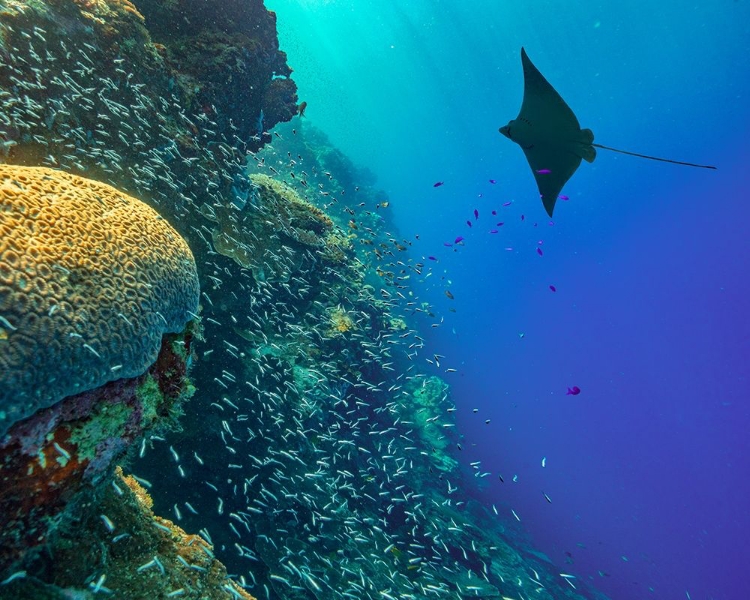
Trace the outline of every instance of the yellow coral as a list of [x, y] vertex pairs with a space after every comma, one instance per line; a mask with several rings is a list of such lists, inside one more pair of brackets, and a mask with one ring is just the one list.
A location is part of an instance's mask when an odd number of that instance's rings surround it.
[[407, 329], [407, 324], [402, 318], [394, 317], [389, 319], [388, 324], [391, 329], [398, 331], [402, 331]]
[[344, 308], [340, 304], [338, 306], [330, 310], [329, 321], [329, 330], [331, 334], [342, 334], [355, 328], [356, 326], [354, 321]]
[[334, 263], [345, 263], [351, 254], [353, 254], [351, 238], [355, 236], [347, 236], [338, 230], [327, 235], [324, 239], [324, 246], [320, 254], [324, 259]]
[[0, 165], [0, 366], [0, 433], [13, 422], [69, 395], [92, 389], [112, 380], [141, 374], [152, 364], [158, 354], [163, 333], [180, 331], [197, 307], [199, 291], [196, 266], [191, 251], [179, 234], [148, 205], [105, 184], [51, 169]]
[[[114, 498], [110, 491], [108, 497], [118, 504], [113, 515], [119, 524], [125, 524], [130, 532], [139, 539], [139, 545], [128, 552], [119, 552], [108, 558], [113, 567], [107, 585], [112, 587], [117, 598], [165, 598], [168, 591], [183, 589], [201, 590], [199, 597], [215, 600], [256, 600], [227, 576], [226, 567], [213, 555], [213, 546], [199, 535], [190, 534], [170, 520], [154, 514], [153, 501], [147, 491], [131, 476], [125, 476], [119, 465], [115, 471], [115, 485], [124, 484], [134, 496], [135, 502], [131, 502], [128, 494]], [[157, 569], [154, 555], [165, 570], [164, 576], [151, 577], [150, 568]], [[154, 567], [137, 569], [135, 565], [150, 565]]]

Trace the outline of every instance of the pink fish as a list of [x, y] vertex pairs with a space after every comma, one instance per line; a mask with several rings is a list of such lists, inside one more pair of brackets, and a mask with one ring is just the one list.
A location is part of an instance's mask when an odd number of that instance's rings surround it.
[[553, 285], [549, 285], [549, 288], [552, 292], [556, 292], [557, 291], [555, 286]]
[[435, 188], [439, 187], [445, 184], [444, 183], [443, 181], [439, 181], [433, 184], [434, 189]]
[[581, 390], [578, 386], [571, 386], [573, 387], [568, 387], [567, 390], [566, 395], [576, 395], [580, 394]]
[[540, 169], [536, 171], [539, 174], [549, 174], [552, 172], [548, 169]]
[[464, 237], [462, 236], [457, 236], [454, 241], [455, 244], [457, 244], [461, 243], [464, 239]]
[[475, 217], [475, 221], [476, 220], [478, 219], [479, 213], [477, 209], [474, 209], [473, 213]]

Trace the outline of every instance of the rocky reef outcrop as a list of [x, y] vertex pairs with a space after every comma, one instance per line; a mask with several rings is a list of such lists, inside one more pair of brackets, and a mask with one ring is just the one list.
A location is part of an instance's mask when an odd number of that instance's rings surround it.
[[321, 210], [303, 199], [290, 187], [265, 175], [256, 174], [250, 178], [252, 189], [248, 202], [241, 208], [231, 205], [201, 206], [201, 212], [210, 220], [217, 224], [210, 234], [215, 251], [231, 258], [239, 265], [251, 271], [254, 279], [261, 281], [288, 281], [292, 274], [299, 271], [306, 251], [318, 252], [322, 260], [333, 266], [338, 264], [345, 265], [347, 254], [351, 254], [351, 243], [340, 228], [335, 228], [331, 219]]
[[276, 31], [276, 15], [265, 8], [262, 0], [231, 0], [218, 4], [201, 0], [178, 0], [167, 2], [156, 0], [135, 0], [134, 4], [145, 17], [145, 25], [153, 41], [162, 52], [166, 62], [175, 75], [175, 84], [190, 92], [193, 104], [212, 114], [220, 130], [231, 131], [241, 139], [264, 138], [277, 123], [288, 121], [297, 111], [296, 86], [292, 79], [285, 53], [279, 49]]
[[189, 534], [171, 521], [154, 514], [152, 508], [153, 502], [147, 491], [138, 480], [118, 468], [107, 485], [82, 491], [59, 520], [50, 541], [35, 563], [36, 574], [18, 571], [6, 578], [0, 586], [0, 597], [4, 600], [68, 600], [72, 598], [92, 598], [102, 595], [133, 599], [146, 599], [179, 597], [224, 600], [254, 600], [251, 596], [229, 578], [225, 568], [215, 556], [213, 545], [201, 536]]
[[[266, 10], [261, 0], [215, 4], [204, 2], [131, 2], [124, 0], [58, 0], [54, 2], [3, 0], [0, 9], [0, 157], [10, 164], [54, 167], [109, 183], [122, 190], [146, 194], [150, 203], [161, 204], [166, 217], [183, 215], [191, 203], [208, 193], [215, 197], [236, 197], [243, 201], [249, 190], [243, 173], [247, 150], [255, 151], [271, 138], [267, 131], [277, 123], [291, 118], [297, 111], [296, 88], [276, 37], [275, 16]], [[170, 28], [180, 35], [166, 36]]]

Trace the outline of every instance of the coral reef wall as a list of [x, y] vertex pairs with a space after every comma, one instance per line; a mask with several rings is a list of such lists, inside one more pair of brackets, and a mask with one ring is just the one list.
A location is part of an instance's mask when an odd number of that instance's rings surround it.
[[[479, 597], [581, 598], [572, 584], [550, 574], [547, 564], [524, 543], [510, 537], [495, 512], [468, 499], [463, 488], [481, 481], [480, 472], [462, 473], [454, 455], [462, 440], [455, 432], [454, 410], [444, 370], [418, 358], [424, 342], [414, 327], [417, 316], [429, 317], [429, 309], [409, 294], [408, 274], [418, 274], [425, 266], [408, 257], [409, 241], [400, 237], [390, 221], [388, 197], [368, 184], [368, 173], [352, 165], [313, 126], [299, 120], [274, 129], [274, 142], [253, 156], [251, 180], [257, 185], [244, 207], [204, 207], [216, 249], [206, 305], [206, 348], [199, 350], [194, 373], [202, 390], [181, 422], [185, 430], [164, 440], [151, 439], [144, 456], [133, 463], [133, 471], [150, 482], [157, 512], [169, 515], [189, 531], [199, 529], [240, 584], [261, 599]], [[334, 235], [336, 252], [328, 246]]]
[[[200, 278], [205, 280], [206, 226], [196, 207], [203, 203], [245, 202], [251, 189], [244, 172], [246, 155], [269, 139], [266, 129], [296, 113], [296, 90], [276, 41], [275, 18], [259, 2], [237, 3], [229, 21], [254, 24], [243, 32], [215, 29], [211, 19], [195, 18], [196, 25], [171, 49], [154, 41], [139, 8], [126, 0], [58, 0], [53, 2], [2, 0], [0, 4], [0, 164], [52, 168], [77, 181], [81, 176], [109, 184], [147, 203], [178, 230], [199, 253]], [[0, 445], [0, 505], [1, 511], [0, 598], [62, 597], [115, 590], [132, 598], [203, 592], [213, 598], [250, 597], [224, 578], [178, 588], [165, 577], [159, 587], [142, 584], [165, 567], [164, 556], [171, 552], [163, 540], [158, 543], [159, 553], [150, 568], [112, 560], [126, 534], [149, 537], [149, 532], [134, 531], [139, 522], [119, 521], [105, 506], [105, 490], [117, 489], [112, 467], [130, 447], [139, 447], [145, 431], [157, 437], [173, 426], [193, 388], [185, 377], [192, 358], [193, 330], [164, 339], [143, 367], [156, 360], [146, 373], [69, 397], [11, 426]], [[104, 305], [116, 299], [101, 282], [98, 287], [87, 272], [100, 267], [101, 248], [73, 268], [64, 260], [75, 260], [74, 253], [64, 254], [52, 274], [52, 298], [62, 297], [68, 283], [85, 297], [98, 293], [99, 305], [86, 306], [87, 315], [107, 316], [102, 322], [134, 327], [134, 314], [122, 309], [105, 315]], [[135, 265], [147, 264], [151, 249], [162, 266], [169, 262], [169, 246], [132, 218], [124, 225], [139, 228], [126, 234], [111, 226], [101, 241], [135, 243], [143, 252], [130, 257]], [[157, 305], [171, 294], [151, 280], [135, 283], [135, 301], [155, 330], [175, 331], [169, 311]], [[75, 553], [65, 551], [85, 539], [82, 523], [88, 523], [96, 545], [117, 542], [113, 552], [91, 554], [73, 579], [64, 567]], [[85, 247], [86, 229], [97, 238], [95, 224], [82, 210], [73, 231], [64, 232], [71, 247]], [[15, 300], [2, 311], [0, 342], [7, 341], [20, 332]], [[3, 275], [14, 285], [33, 274], [3, 251]], [[23, 333], [46, 333], [53, 348], [61, 341], [75, 341], [83, 333], [75, 329], [56, 333], [30, 325]], [[193, 272], [180, 279], [194, 291], [186, 312], [196, 314], [197, 283]], [[48, 322], [67, 313], [53, 301], [39, 308]], [[211, 80], [217, 73], [236, 84], [233, 98], [223, 94], [222, 80]], [[86, 340], [91, 361], [106, 354], [101, 346]], [[122, 567], [129, 585], [112, 577], [114, 569]], [[24, 393], [15, 383], [8, 381], [3, 393]], [[150, 336], [130, 333], [132, 341], [143, 345]], [[12, 249], [25, 261], [30, 255], [26, 246]], [[70, 358], [77, 366], [81, 361], [63, 352], [59, 368]], [[211, 69], [198, 68], [213, 51]], [[4, 215], [18, 206], [4, 201]], [[20, 225], [3, 220], [18, 235]], [[125, 368], [114, 360], [107, 370]], [[10, 177], [11, 192], [21, 177]], [[158, 297], [137, 296], [151, 289]], [[9, 424], [19, 416], [4, 412]], [[41, 241], [32, 229], [30, 240]], [[32, 362], [42, 356], [32, 351]], [[5, 395], [2, 410], [9, 408]]]

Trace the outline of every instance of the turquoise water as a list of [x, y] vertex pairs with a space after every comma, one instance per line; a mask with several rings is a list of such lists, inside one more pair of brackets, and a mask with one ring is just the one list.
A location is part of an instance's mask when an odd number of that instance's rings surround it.
[[[266, 5], [277, 12], [281, 47], [287, 52], [308, 118], [357, 162], [375, 171], [389, 195], [403, 237], [419, 236], [414, 253], [437, 258], [432, 277], [417, 285], [445, 320], [430, 332], [429, 347], [460, 371], [452, 381], [460, 407], [480, 410], [461, 412], [465, 463], [479, 459], [494, 478], [479, 497], [515, 508], [540, 549], [565, 568], [594, 577], [599, 587], [616, 598], [747, 598], [746, 543], [750, 522], [743, 498], [747, 496], [748, 357], [746, 227], [750, 214], [747, 185], [750, 73], [750, 11], [747, 2], [546, 2], [542, 3], [270, 0]], [[553, 225], [544, 213], [523, 153], [496, 131], [519, 113], [523, 84], [519, 53], [521, 46], [601, 143], [636, 152], [719, 166], [716, 172], [666, 165], [600, 151], [595, 163], [583, 165], [563, 191], [571, 200], [558, 203]], [[505, 223], [500, 235], [489, 235], [492, 208]], [[458, 235], [467, 237], [462, 247], [444, 247]], [[583, 389], [578, 397], [564, 395], [572, 384]]]

